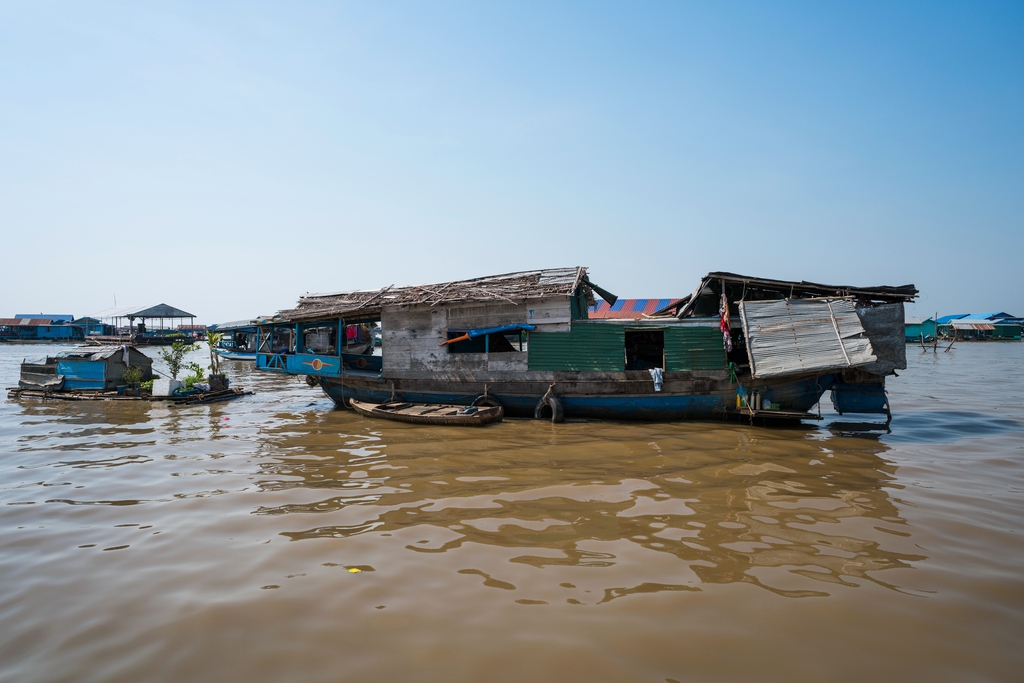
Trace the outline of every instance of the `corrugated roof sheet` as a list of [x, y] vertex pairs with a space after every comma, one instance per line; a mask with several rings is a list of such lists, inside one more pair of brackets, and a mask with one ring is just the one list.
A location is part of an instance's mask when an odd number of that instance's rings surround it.
[[618, 299], [614, 305], [610, 305], [608, 301], [598, 300], [595, 306], [590, 307], [588, 311], [588, 317], [592, 319], [639, 319], [646, 315], [650, 315], [679, 301], [679, 299], [655, 299]]
[[18, 318], [47, 319], [54, 321], [71, 322], [74, 318], [74, 316], [70, 314], [50, 314], [40, 313], [38, 314], [17, 314], [13, 317]]
[[995, 330], [995, 325], [990, 322], [985, 322], [961, 320], [954, 320], [950, 322], [950, 326], [956, 329], [962, 330], [966, 329], [975, 330]]
[[46, 326], [56, 324], [65, 324], [61, 321], [55, 322], [48, 318], [30, 318], [16, 317], [14, 318], [0, 318], [0, 325], [7, 326]]
[[739, 302], [739, 309], [746, 337], [752, 374], [756, 378], [824, 371], [869, 365], [877, 360], [853, 302], [848, 300], [830, 300], [790, 299], [770, 302]]
[[252, 319], [243, 320], [233, 321], [211, 325], [207, 329], [218, 331], [230, 331], [249, 328], [253, 328], [254, 324]]
[[996, 321], [1006, 319], [1013, 319], [1013, 316], [1004, 312], [994, 312], [990, 313], [972, 313], [962, 317], [961, 320], [984, 321]]
[[177, 308], [162, 303], [149, 306], [123, 306], [108, 308], [88, 316], [99, 319], [126, 318], [130, 317], [139, 318], [194, 318], [194, 315]]

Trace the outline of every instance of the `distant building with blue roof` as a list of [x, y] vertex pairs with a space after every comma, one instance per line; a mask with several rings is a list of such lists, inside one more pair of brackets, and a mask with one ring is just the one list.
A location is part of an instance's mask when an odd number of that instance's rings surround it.
[[936, 320], [938, 335], [950, 339], [975, 340], [1020, 340], [1024, 320], [1005, 312], [989, 312], [985, 313], [954, 314], [941, 317]]

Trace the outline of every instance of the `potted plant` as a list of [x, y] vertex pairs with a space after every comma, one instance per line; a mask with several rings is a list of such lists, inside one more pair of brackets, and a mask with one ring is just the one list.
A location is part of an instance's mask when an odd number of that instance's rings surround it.
[[229, 382], [225, 374], [221, 372], [220, 363], [221, 359], [216, 350], [223, 338], [223, 332], [208, 332], [206, 341], [209, 349], [211, 363], [209, 367], [210, 370], [209, 381], [211, 391], [222, 391], [228, 388]]
[[122, 380], [126, 386], [124, 395], [131, 396], [140, 396], [139, 390], [143, 375], [143, 371], [140, 367], [132, 366], [128, 366], [124, 371], [122, 375]]
[[161, 379], [154, 382], [153, 396], [172, 396], [174, 391], [183, 385], [177, 378], [184, 365], [184, 359], [187, 354], [197, 349], [198, 345], [188, 344], [183, 341], [176, 341], [169, 347], [160, 349], [160, 357], [167, 365], [167, 370], [170, 375], [170, 379]]

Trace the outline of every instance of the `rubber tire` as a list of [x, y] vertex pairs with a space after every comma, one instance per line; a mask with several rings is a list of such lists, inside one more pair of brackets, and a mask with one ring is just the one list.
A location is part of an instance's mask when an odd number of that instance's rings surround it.
[[547, 400], [548, 405], [551, 407], [552, 413], [552, 423], [557, 424], [564, 422], [564, 410], [561, 401], [557, 398], [553, 396], [549, 396]]
[[480, 407], [480, 406], [491, 407], [503, 407], [502, 403], [492, 396], [486, 395], [481, 395], [474, 399], [470, 405]]
[[546, 396], [539, 399], [534, 411], [534, 419], [545, 419], [545, 412], [549, 410], [551, 422], [556, 424], [564, 422], [564, 410], [560, 400], [553, 396]]

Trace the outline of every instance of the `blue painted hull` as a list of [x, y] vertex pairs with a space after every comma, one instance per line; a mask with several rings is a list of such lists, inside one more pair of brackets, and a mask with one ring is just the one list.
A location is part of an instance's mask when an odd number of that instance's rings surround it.
[[[736, 389], [698, 394], [675, 394], [664, 392], [641, 394], [616, 393], [586, 394], [556, 393], [568, 418], [587, 418], [654, 421], [721, 418], [736, 407]], [[347, 375], [344, 382], [336, 378], [321, 377], [320, 385], [328, 396], [339, 405], [345, 405], [349, 399], [380, 404], [394, 398], [416, 403], [470, 405], [479, 395], [470, 383], [450, 390], [436, 390], [430, 381], [408, 382], [398, 391], [394, 391], [385, 380], [351, 377]], [[835, 380], [832, 374], [783, 383], [758, 390], [763, 397], [780, 404], [784, 411], [808, 412]], [[499, 402], [509, 416], [532, 417], [544, 390], [535, 393], [505, 393], [491, 390], [488, 395]]]

